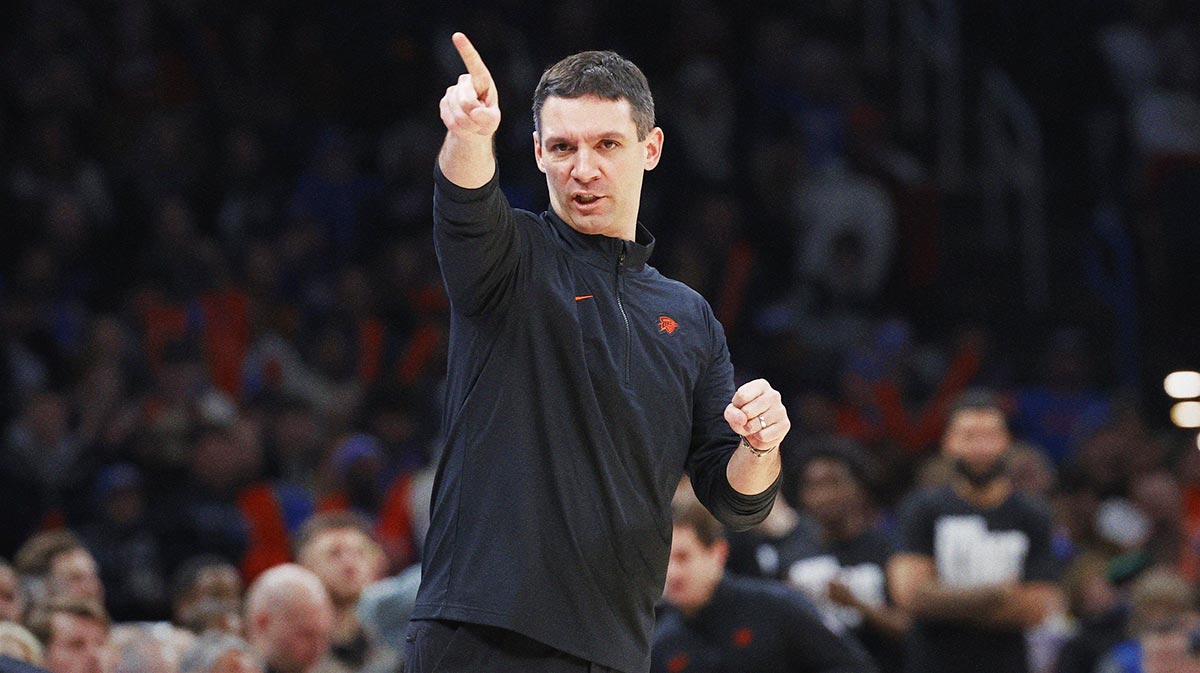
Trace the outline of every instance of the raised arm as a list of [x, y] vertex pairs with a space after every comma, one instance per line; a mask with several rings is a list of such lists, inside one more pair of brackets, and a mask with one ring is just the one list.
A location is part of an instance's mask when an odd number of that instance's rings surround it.
[[791, 425], [786, 408], [782, 403], [780, 394], [764, 379], [758, 379], [745, 384], [738, 389], [724, 412], [725, 420], [736, 433], [743, 438], [742, 443], [733, 455], [727, 466], [727, 477], [731, 486], [740, 493], [747, 495], [762, 493], [775, 482], [781, 472], [780, 444], [790, 429]]
[[453, 183], [463, 188], [478, 188], [488, 183], [494, 174], [496, 166], [493, 145], [493, 138], [498, 128], [501, 117], [495, 83], [478, 52], [463, 33], [457, 31], [451, 38], [467, 70], [454, 85], [449, 87], [440, 102], [440, 115], [448, 132], [438, 157], [438, 163], [443, 175]]

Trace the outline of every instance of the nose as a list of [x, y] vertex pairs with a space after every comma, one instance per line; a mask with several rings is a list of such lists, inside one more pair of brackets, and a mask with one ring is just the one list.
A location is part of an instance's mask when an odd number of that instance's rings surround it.
[[682, 570], [678, 564], [673, 561], [669, 563], [666, 575], [666, 583], [669, 585], [675, 583], [682, 574]]
[[103, 654], [98, 647], [93, 650], [85, 654], [84, 669], [87, 673], [103, 673], [106, 668], [105, 663], [102, 657]]
[[586, 183], [592, 181], [599, 177], [599, 166], [594, 152], [587, 148], [582, 148], [576, 152], [576, 160], [572, 172], [572, 176], [577, 182]]

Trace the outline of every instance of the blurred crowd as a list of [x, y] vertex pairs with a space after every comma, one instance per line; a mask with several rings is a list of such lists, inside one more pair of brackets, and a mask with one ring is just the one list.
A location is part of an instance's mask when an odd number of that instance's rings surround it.
[[[310, 657], [361, 670], [390, 644], [365, 635], [352, 608], [364, 586], [418, 563], [440, 426], [448, 310], [430, 239], [431, 174], [441, 135], [435, 104], [460, 67], [448, 38], [453, 29], [469, 34], [496, 76], [504, 118], [497, 148], [508, 197], [518, 207], [545, 209], [544, 181], [531, 160], [529, 97], [543, 67], [575, 49], [611, 47], [640, 64], [650, 80], [666, 137], [664, 162], [648, 179], [641, 218], [659, 240], [652, 265], [704, 293], [724, 326], [740, 379], [766, 375], [788, 399], [795, 428], [784, 449], [787, 504], [805, 521], [800, 455], [834, 444], [852, 444], [873, 466], [862, 495], [868, 518], [888, 527], [903, 496], [940, 478], [937, 450], [952, 400], [976, 384], [1000, 390], [1017, 440], [1009, 467], [1019, 487], [1053, 506], [1055, 549], [1068, 599], [1040, 661], [1047, 672], [1068, 635], [1108, 614], [1144, 572], [1168, 572], [1191, 593], [1200, 577], [1200, 462], [1194, 438], [1167, 427], [1156, 381], [1181, 356], [1198, 359], [1193, 263], [1200, 251], [1200, 37], [1196, 7], [1181, 0], [999, 0], [958, 4], [967, 138], [973, 138], [982, 72], [996, 66], [1009, 74], [1043, 127], [1051, 291], [1046, 306], [1025, 303], [1016, 243], [984, 244], [977, 139], [966, 142], [968, 175], [949, 185], [934, 171], [936, 127], [915, 130], [900, 120], [900, 33], [915, 2], [854, 0], [728, 5], [702, 0], [465, 3], [207, 2], [203, 0], [30, 0], [5, 9], [0, 50], [0, 198], [7, 244], [0, 249], [0, 553], [0, 653], [19, 643], [57, 673], [112, 671], [308, 670], [273, 658], [255, 612], [309, 596], [314, 620], [335, 645]], [[318, 561], [303, 559], [303, 530], [323, 517], [340, 517], [367, 548], [357, 589], [340, 591]], [[58, 634], [100, 647], [94, 668], [58, 667]], [[758, 558], [783, 579], [788, 568]]]

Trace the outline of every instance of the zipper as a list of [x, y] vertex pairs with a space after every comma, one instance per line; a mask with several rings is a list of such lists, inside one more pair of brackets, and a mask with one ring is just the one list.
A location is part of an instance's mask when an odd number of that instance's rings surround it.
[[625, 357], [625, 370], [624, 383], [628, 385], [630, 374], [631, 344], [631, 333], [629, 320], [622, 301], [623, 295], [623, 280], [621, 272], [625, 255], [624, 243], [622, 241], [622, 248], [619, 254], [616, 272], [617, 280], [617, 305], [624, 322], [626, 340]]

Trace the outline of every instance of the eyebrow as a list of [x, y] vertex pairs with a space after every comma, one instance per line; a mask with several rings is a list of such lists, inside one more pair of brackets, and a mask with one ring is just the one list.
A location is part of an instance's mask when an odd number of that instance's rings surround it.
[[[603, 139], [612, 139], [626, 141], [627, 137], [625, 133], [615, 130], [608, 130], [589, 136], [597, 141]], [[554, 135], [556, 136], [549, 136], [543, 140], [543, 145], [550, 146], [559, 143], [563, 143], [572, 144], [573, 141], [567, 137]]]

